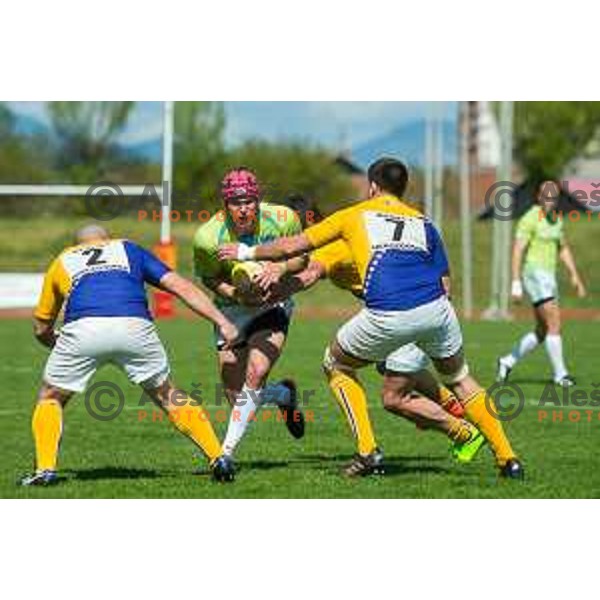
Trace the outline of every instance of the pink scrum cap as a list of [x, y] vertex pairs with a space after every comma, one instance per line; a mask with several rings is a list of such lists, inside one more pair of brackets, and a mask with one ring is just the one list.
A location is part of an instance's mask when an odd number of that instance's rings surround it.
[[224, 201], [227, 201], [238, 198], [254, 198], [258, 199], [260, 195], [260, 186], [257, 177], [253, 172], [246, 168], [241, 167], [229, 171], [224, 177], [221, 183], [221, 194]]

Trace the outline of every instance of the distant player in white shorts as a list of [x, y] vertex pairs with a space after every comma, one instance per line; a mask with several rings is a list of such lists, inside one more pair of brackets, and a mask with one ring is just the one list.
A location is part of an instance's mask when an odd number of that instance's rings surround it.
[[[265, 245], [250, 247], [243, 244], [224, 244], [218, 252], [221, 260], [278, 260], [301, 255], [340, 239], [348, 244], [359, 272], [366, 306], [343, 326], [326, 352], [324, 366], [332, 392], [350, 400], [354, 395], [366, 404], [366, 394], [358, 378], [356, 369], [384, 360], [399, 347], [414, 342], [431, 358], [446, 384], [464, 405], [466, 414], [486, 438], [495, 456], [501, 475], [511, 478], [523, 478], [524, 471], [507, 438], [485, 391], [470, 374], [463, 355], [461, 329], [454, 310], [447, 297], [442, 278], [449, 270], [444, 246], [435, 225], [402, 199], [408, 182], [408, 171], [401, 161], [385, 157], [373, 163], [368, 169], [369, 199], [337, 212], [298, 235], [277, 240]], [[407, 395], [414, 391], [414, 381], [409, 373], [396, 376], [385, 375], [382, 393], [384, 406], [401, 408]], [[427, 398], [417, 395], [411, 397], [413, 402], [433, 403]]]
[[507, 380], [510, 372], [522, 358], [544, 343], [553, 371], [554, 383], [567, 387], [574, 385], [575, 381], [569, 374], [564, 362], [561, 332], [561, 324], [556, 275], [558, 258], [564, 263], [569, 273], [571, 282], [579, 297], [586, 296], [586, 290], [577, 270], [573, 254], [565, 238], [563, 218], [556, 213], [560, 192], [558, 182], [544, 181], [536, 188], [536, 202], [521, 218], [517, 226], [512, 257], [512, 295], [514, 302], [522, 301], [524, 290], [532, 306], [536, 325], [534, 331], [528, 333], [520, 339], [511, 352], [498, 360], [497, 380], [502, 382]]
[[[77, 237], [78, 245], [66, 249], [53, 261], [46, 274], [40, 299], [34, 314], [34, 327], [36, 339], [52, 350], [47, 362], [32, 419], [32, 427], [36, 452], [36, 469], [34, 474], [24, 478], [21, 485], [48, 485], [57, 482], [57, 461], [63, 426], [63, 409], [74, 393], [82, 393], [98, 368], [109, 362], [123, 369], [131, 382], [142, 386], [146, 393], [166, 411], [176, 428], [201, 449], [208, 459], [215, 479], [232, 482], [234, 475], [233, 464], [222, 452], [221, 447], [206, 413], [182, 391], [175, 388], [169, 378], [170, 368], [165, 350], [157, 334], [148, 308], [145, 287], [146, 283], [173, 293], [199, 315], [215, 323], [228, 346], [238, 339], [238, 331], [197, 287], [173, 271], [149, 252], [131, 241], [112, 239], [102, 227], [91, 225], [79, 231]], [[64, 304], [64, 324], [59, 334], [55, 331], [54, 324]]]

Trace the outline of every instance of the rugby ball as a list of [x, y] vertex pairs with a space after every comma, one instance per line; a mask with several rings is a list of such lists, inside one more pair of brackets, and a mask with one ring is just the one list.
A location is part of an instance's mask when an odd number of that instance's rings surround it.
[[258, 262], [249, 261], [247, 262], [241, 262], [235, 265], [232, 270], [231, 275], [233, 285], [243, 293], [247, 293], [260, 292], [259, 288], [253, 282], [254, 277], [260, 273], [264, 268], [262, 264]]

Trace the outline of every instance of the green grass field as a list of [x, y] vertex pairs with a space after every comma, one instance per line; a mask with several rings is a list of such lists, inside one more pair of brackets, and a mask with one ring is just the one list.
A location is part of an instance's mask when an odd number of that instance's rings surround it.
[[[379, 403], [378, 376], [369, 370], [364, 373], [377, 435], [387, 457], [389, 475], [381, 480], [345, 481], [338, 472], [354, 451], [353, 442], [321, 375], [320, 364], [323, 349], [340, 322], [335, 320], [295, 320], [285, 352], [273, 376], [295, 376], [303, 390], [316, 390], [308, 408], [316, 415], [303, 442], [292, 441], [281, 422], [256, 422], [239, 451], [240, 472], [237, 483], [232, 487], [215, 486], [206, 476], [192, 476], [191, 444], [164, 423], [139, 420], [139, 393], [118, 371], [104, 370], [95, 379], [116, 381], [127, 389], [127, 405], [116, 421], [97, 422], [86, 413], [82, 397], [76, 397], [67, 410], [61, 467], [68, 482], [54, 489], [26, 491], [15, 486], [16, 477], [31, 468], [32, 446], [29, 422], [33, 400], [45, 357], [45, 350], [33, 342], [28, 321], [0, 321], [0, 367], [6, 393], [0, 408], [0, 448], [3, 467], [0, 474], [0, 497], [565, 497], [594, 497], [600, 495], [600, 476], [595, 468], [595, 447], [600, 421], [573, 423], [538, 422], [537, 401], [550, 374], [543, 349], [524, 363], [514, 377], [522, 384], [528, 403], [520, 417], [508, 425], [509, 433], [526, 464], [528, 477], [526, 485], [498, 481], [489, 451], [485, 450], [472, 465], [461, 467], [450, 461], [446, 440], [434, 432], [417, 432], [413, 426], [384, 412]], [[0, 272], [44, 271], [51, 257], [67, 245], [82, 219], [1, 219], [0, 224]], [[209, 327], [203, 323], [178, 320], [160, 324], [161, 334], [170, 352], [176, 378], [185, 389], [200, 381], [209, 409], [217, 379]], [[514, 339], [528, 328], [528, 323], [467, 323], [465, 333], [471, 366], [484, 385], [492, 384], [497, 354], [508, 350]], [[575, 299], [563, 281], [562, 306], [597, 309], [598, 284], [593, 277], [598, 256], [597, 245], [589, 242], [600, 234], [600, 221], [566, 224], [580, 268], [591, 294], [584, 300]], [[581, 388], [589, 392], [596, 380], [595, 361], [600, 322], [568, 322], [565, 332], [565, 349]], [[488, 297], [491, 224], [474, 224], [474, 287], [476, 306], [485, 308]], [[356, 305], [352, 298], [326, 283], [297, 298], [301, 307], [321, 310]], [[159, 224], [122, 217], [108, 224], [114, 234], [151, 246], [156, 240]], [[453, 271], [455, 298], [460, 304], [460, 230], [457, 222], [448, 222], [443, 227]], [[190, 240], [198, 224], [178, 223], [172, 228], [180, 246], [180, 270], [191, 273]], [[218, 423], [219, 434], [223, 436], [225, 424]]]
[[[320, 360], [324, 346], [339, 324], [332, 320], [296, 321], [292, 327], [288, 346], [273, 375], [295, 376], [303, 390], [317, 390], [307, 409], [315, 412], [315, 423], [309, 423], [304, 441], [294, 442], [280, 422], [256, 422], [239, 449], [239, 475], [234, 485], [215, 485], [207, 475], [192, 475], [192, 445], [166, 423], [139, 421], [139, 390], [129, 385], [118, 371], [106, 367], [94, 380], [110, 380], [125, 386], [128, 402], [119, 417], [106, 423], [93, 420], [85, 410], [83, 397], [77, 396], [67, 410], [60, 466], [65, 479], [60, 486], [44, 489], [26, 489], [15, 486], [16, 479], [31, 468], [32, 452], [30, 421], [33, 399], [47, 353], [33, 342], [28, 321], [0, 321], [0, 365], [4, 391], [0, 414], [0, 497], [35, 498], [85, 498], [164, 497], [269, 498], [306, 497], [314, 498], [479, 497], [600, 497], [600, 474], [595, 456], [600, 425], [596, 411], [592, 422], [573, 423], [565, 421], [539, 423], [537, 402], [550, 372], [541, 349], [514, 373], [514, 380], [522, 386], [528, 403], [519, 417], [507, 425], [508, 432], [528, 471], [525, 484], [498, 480], [489, 450], [485, 448], [471, 465], [456, 465], [449, 457], [447, 440], [435, 432], [419, 432], [413, 426], [383, 411], [378, 400], [379, 377], [372, 371], [364, 371], [375, 429], [388, 461], [388, 474], [382, 478], [347, 481], [338, 472], [354, 451], [353, 442], [320, 373]], [[170, 351], [176, 379], [185, 389], [200, 381], [208, 409], [216, 380], [215, 358], [211, 350], [211, 333], [205, 323], [180, 320], [160, 324], [161, 335]], [[506, 350], [514, 338], [528, 329], [526, 323], [503, 324], [479, 323], [465, 326], [467, 349], [474, 371], [485, 385], [492, 383], [497, 353]], [[565, 333], [567, 356], [582, 389], [589, 392], [598, 380], [595, 357], [600, 323], [567, 323]], [[217, 424], [218, 432], [222, 437], [225, 424]]]

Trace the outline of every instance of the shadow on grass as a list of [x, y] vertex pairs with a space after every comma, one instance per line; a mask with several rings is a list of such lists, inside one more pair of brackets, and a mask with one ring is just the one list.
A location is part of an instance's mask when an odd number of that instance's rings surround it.
[[[236, 466], [237, 472], [264, 471], [292, 468], [296, 466], [304, 467], [312, 470], [331, 471], [338, 473], [354, 458], [352, 454], [336, 455], [308, 454], [284, 460], [273, 460], [265, 459], [240, 461]], [[385, 458], [386, 474], [391, 475], [398, 475], [410, 473], [448, 473], [451, 469], [432, 464], [449, 459], [444, 456], [397, 456]], [[210, 475], [210, 470], [203, 468], [194, 471], [194, 475]]]
[[[268, 470], [282, 468], [286, 468], [290, 466], [290, 461], [286, 460], [263, 460], [247, 460], [241, 461], [238, 465], [238, 471], [254, 469], [259, 470]], [[297, 462], [296, 460], [291, 462]]]
[[[354, 455], [350, 454], [338, 454], [334, 455], [316, 454], [307, 454], [296, 458], [292, 461], [295, 463], [336, 462], [346, 462], [352, 460]], [[444, 461], [448, 460], [447, 456], [424, 456], [420, 455], [400, 456], [396, 455], [392, 456], [385, 455], [385, 464], [400, 462], [433, 461]]]
[[[451, 473], [451, 468], [444, 467], [431, 463], [448, 462], [447, 456], [430, 456], [412, 455], [410, 456], [400, 456], [386, 457], [384, 462], [385, 466], [386, 475], [399, 475], [413, 473]], [[342, 455], [329, 456], [321, 455], [306, 455], [295, 459], [291, 462], [298, 464], [313, 465], [314, 469], [324, 468], [331, 470], [339, 471], [352, 460], [353, 455]]]
[[[420, 457], [415, 461], [415, 457], [411, 457], [410, 463], [403, 458], [396, 458], [387, 461], [385, 466], [386, 476], [403, 475], [416, 473], [419, 474], [449, 474], [452, 470], [449, 468], [434, 464], [430, 464], [432, 460], [441, 460], [438, 458]], [[418, 462], [421, 460], [425, 462]]]
[[91, 469], [71, 470], [65, 470], [64, 473], [70, 480], [87, 481], [117, 479], [155, 479], [162, 476], [157, 471], [149, 469], [139, 469], [123, 467], [106, 466]]

